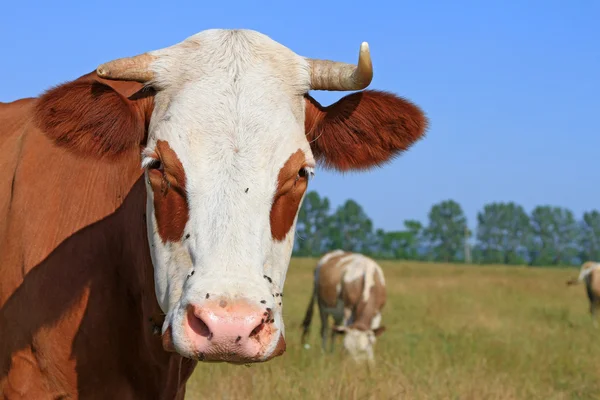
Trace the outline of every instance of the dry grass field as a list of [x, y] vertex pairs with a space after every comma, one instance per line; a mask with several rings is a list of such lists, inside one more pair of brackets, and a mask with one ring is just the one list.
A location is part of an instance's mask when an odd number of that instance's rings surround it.
[[593, 329], [583, 286], [567, 287], [565, 281], [578, 273], [574, 270], [494, 266], [464, 266], [407, 262], [380, 262], [387, 278], [388, 302], [383, 314], [383, 323], [388, 329], [379, 339], [376, 349], [377, 366], [372, 371], [356, 367], [341, 354], [341, 339], [333, 354], [321, 354], [319, 338], [319, 319], [316, 310], [311, 331], [311, 348], [307, 351], [300, 346], [300, 325], [311, 293], [312, 273], [316, 260], [293, 258], [285, 287], [284, 317], [286, 324], [287, 353], [273, 361], [248, 367], [223, 364], [200, 364], [189, 382], [187, 399], [517, 399], [600, 399], [600, 328]]

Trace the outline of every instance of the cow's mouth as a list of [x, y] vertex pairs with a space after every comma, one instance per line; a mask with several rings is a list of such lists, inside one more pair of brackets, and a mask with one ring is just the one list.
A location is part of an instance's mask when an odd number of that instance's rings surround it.
[[[215, 363], [224, 362], [239, 365], [265, 362], [284, 354], [286, 350], [286, 341], [280, 330], [272, 323], [261, 323], [245, 337], [239, 336], [229, 336], [219, 337], [212, 335], [206, 326], [202, 325], [204, 329], [198, 330], [198, 322], [192, 311], [188, 311], [184, 322], [183, 329], [175, 333], [170, 323], [161, 338], [163, 349], [168, 352], [176, 352], [187, 358], [194, 359], [198, 361]], [[186, 336], [185, 342], [190, 345], [187, 349], [178, 349], [173, 340], [174, 334], [182, 334]], [[273, 349], [273, 340], [278, 340]]]

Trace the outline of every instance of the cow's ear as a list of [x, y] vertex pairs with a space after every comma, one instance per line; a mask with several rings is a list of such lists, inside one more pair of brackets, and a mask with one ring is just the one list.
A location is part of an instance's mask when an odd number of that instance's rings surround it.
[[356, 92], [346, 96], [330, 106], [322, 107], [312, 96], [306, 95], [306, 116], [305, 123], [306, 133], [314, 156], [323, 166], [341, 171], [354, 170], [363, 170], [381, 165], [406, 150], [424, 135], [428, 125], [428, 120], [420, 108], [408, 101], [393, 94], [380, 91], [367, 90], [360, 92]]
[[36, 104], [36, 123], [57, 145], [69, 148], [73, 151], [89, 156], [116, 156], [129, 149], [136, 148], [145, 141], [145, 134], [153, 103], [151, 97], [140, 95], [141, 84], [135, 83], [103, 80], [97, 77], [93, 72], [75, 80], [50, 89], [41, 96]]
[[385, 326], [381, 326], [373, 330], [373, 331], [376, 337], [380, 336], [386, 329]]
[[347, 331], [347, 330], [346, 326], [335, 326], [334, 325], [333, 330], [336, 334], [344, 335]]

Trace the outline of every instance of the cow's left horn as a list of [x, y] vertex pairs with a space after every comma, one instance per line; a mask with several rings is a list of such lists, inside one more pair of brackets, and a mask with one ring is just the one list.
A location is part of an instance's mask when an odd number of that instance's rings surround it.
[[371, 83], [373, 76], [373, 71], [368, 42], [363, 42], [360, 48], [358, 64], [354, 65], [341, 62], [337, 62], [326, 60], [307, 59], [309, 63], [311, 72], [311, 83], [310, 88], [314, 90], [344, 91], [351, 90], [360, 90], [365, 88]]
[[103, 78], [115, 80], [124, 80], [137, 81], [143, 83], [147, 82], [153, 79], [154, 75], [149, 67], [151, 62], [155, 60], [155, 57], [147, 53], [144, 53], [136, 56], [118, 59], [105, 63], [99, 66], [96, 71], [98, 75]]

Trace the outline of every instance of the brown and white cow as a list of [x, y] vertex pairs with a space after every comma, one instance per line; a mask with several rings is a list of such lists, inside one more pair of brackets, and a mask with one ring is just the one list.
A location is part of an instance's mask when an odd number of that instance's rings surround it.
[[388, 92], [372, 91], [355, 92], [324, 108], [308, 94], [309, 90], [363, 90], [373, 79], [368, 44], [361, 45], [358, 65], [304, 58], [260, 33], [246, 30], [207, 30], [171, 47], [104, 64], [95, 71], [46, 91], [42, 96], [0, 104], [0, 313], [0, 392], [6, 398], [184, 398], [186, 381], [198, 361], [263, 362], [285, 352], [281, 296], [292, 249], [297, 214], [317, 162], [338, 171], [365, 170], [389, 161], [423, 136], [428, 120], [417, 106]]
[[596, 313], [600, 308], [600, 263], [589, 261], [582, 264], [578, 278], [567, 281], [567, 285], [575, 285], [584, 282], [585, 284], [587, 294], [590, 304], [589, 310], [593, 319], [593, 323], [597, 326]]
[[336, 334], [344, 334], [344, 348], [354, 360], [374, 363], [374, 353], [373, 349], [376, 342], [376, 337], [382, 334], [386, 328], [381, 325], [381, 312], [386, 302], [385, 278], [382, 270], [376, 262], [363, 254], [347, 252], [338, 249], [325, 254], [319, 261], [314, 272], [313, 293], [303, 323], [302, 343], [306, 346], [306, 337], [309, 332], [315, 301], [318, 305], [321, 321], [322, 350], [326, 350], [329, 324], [328, 317], [332, 316], [334, 323], [330, 339], [330, 350], [333, 351]]

